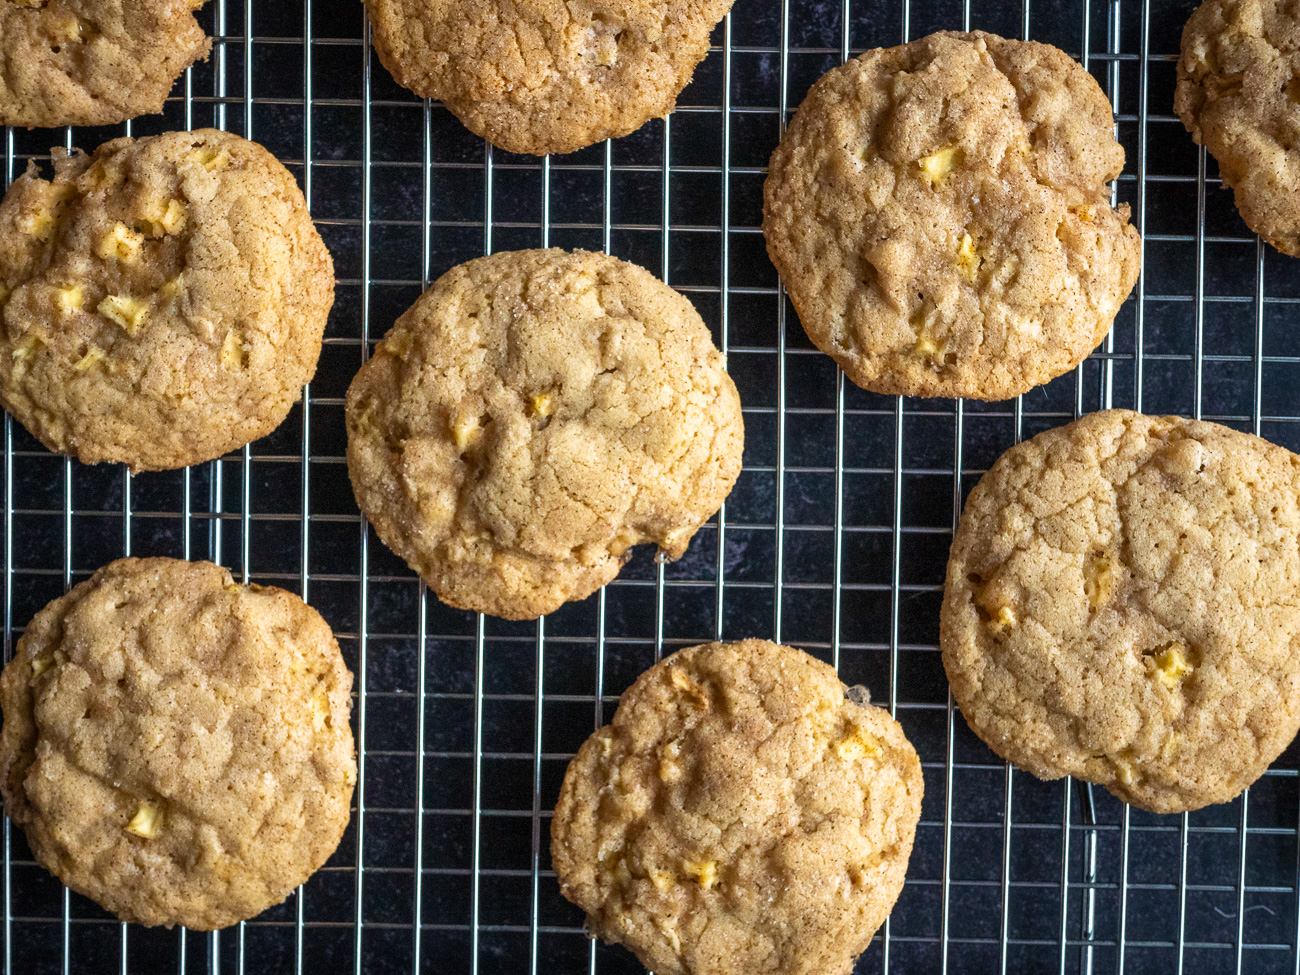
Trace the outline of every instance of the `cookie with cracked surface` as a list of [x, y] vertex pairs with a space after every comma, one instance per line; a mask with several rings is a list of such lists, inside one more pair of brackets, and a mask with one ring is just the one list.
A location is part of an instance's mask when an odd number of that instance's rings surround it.
[[1275, 248], [1291, 256], [1300, 256], [1300, 0], [1208, 0], [1193, 13], [1183, 32], [1175, 101], [1176, 112], [1197, 143], [1205, 146], [1218, 163], [1223, 182], [1234, 189], [1236, 205], [1245, 223]]
[[672, 111], [677, 98], [708, 50], [711, 31], [732, 6], [729, 0], [403, 0], [366, 0], [375, 48], [383, 64], [399, 84], [424, 97], [439, 99], [473, 132], [507, 151], [532, 154], [567, 153], [603, 140], [623, 136]]
[[1292, 740], [1300, 723], [1300, 502], [1300, 458], [1279, 446], [1217, 424], [1107, 410], [1042, 434], [1005, 452], [970, 494], [952, 545], [941, 615], [941, 650], [952, 691], [972, 729], [999, 755], [1043, 779], [1069, 775], [1102, 785], [1127, 802], [1158, 813], [1178, 812], [1232, 799], [1261, 774]]
[[419, 573], [444, 603], [512, 619], [531, 619], [593, 592], [616, 576], [634, 544], [653, 541], [666, 558], [680, 558], [696, 531], [720, 506], [740, 473], [743, 433], [739, 398], [705, 326], [689, 301], [642, 268], [599, 253], [551, 249], [497, 253], [447, 271], [397, 322], [353, 380], [347, 395], [348, 468], [357, 501], [385, 543]]
[[0, 784], [7, 813], [24, 831], [38, 861], [68, 885], [128, 922], [209, 930], [231, 925], [280, 902], [332, 855], [348, 821], [357, 768], [349, 723], [351, 678], [325, 620], [296, 596], [277, 588], [236, 585], [227, 570], [210, 563], [153, 558], [116, 560], [37, 613], [0, 678]]
[[0, 0], [0, 125], [35, 127], [114, 124], [145, 114], [160, 113], [176, 78], [196, 60], [207, 58], [211, 44], [193, 15], [207, 0]]
[[1111, 208], [1106, 183], [1121, 172], [1125, 154], [1113, 137], [1110, 104], [1092, 77], [1058, 48], [980, 33], [937, 33], [896, 48], [872, 50], [824, 75], [812, 88], [773, 154], [764, 190], [763, 228], [768, 250], [811, 341], [838, 362], [852, 382], [878, 393], [1001, 400], [1020, 394], [1073, 368], [1101, 342], [1138, 275], [1140, 246], [1126, 207]]
[[624, 692], [612, 722], [589, 737], [567, 769], [552, 825], [552, 859], [564, 896], [587, 912], [590, 933], [628, 946], [648, 968], [662, 975], [728, 975], [761, 971], [782, 975], [842, 975], [849, 972], [901, 892], [920, 812], [923, 784], [919, 759], [900, 726], [882, 709], [853, 703], [831, 667], [798, 650], [759, 640], [685, 648], [657, 663]]
[[87, 462], [122, 461], [134, 471], [176, 468], [215, 458], [271, 432], [282, 421], [314, 372], [333, 295], [333, 265], [291, 174], [262, 146], [221, 131], [198, 131], [107, 142], [91, 156], [54, 149], [54, 179], [41, 179], [32, 167], [12, 185], [0, 206], [0, 401], [45, 446]]

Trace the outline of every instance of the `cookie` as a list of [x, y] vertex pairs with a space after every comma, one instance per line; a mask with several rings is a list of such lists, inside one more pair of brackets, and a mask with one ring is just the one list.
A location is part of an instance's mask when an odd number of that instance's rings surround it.
[[295, 595], [276, 588], [236, 585], [228, 571], [210, 563], [153, 558], [114, 561], [37, 613], [0, 678], [0, 785], [7, 814], [23, 829], [37, 860], [67, 885], [128, 922], [209, 930], [231, 925], [280, 902], [331, 856], [348, 821], [356, 769], [349, 719], [351, 678], [327, 623]]
[[207, 0], [6, 0], [0, 4], [0, 125], [35, 127], [110, 125], [145, 114], [160, 112], [177, 76], [198, 59], [206, 59], [211, 45], [193, 15]]
[[941, 615], [941, 652], [954, 697], [971, 728], [999, 755], [1043, 779], [1071, 775], [1104, 786], [1122, 800], [1157, 813], [1179, 812], [1229, 800], [1253, 782], [1294, 738], [1300, 717], [1300, 457], [1256, 437], [1215, 424], [1118, 410], [1092, 414], [1009, 449], [971, 492], [952, 545]]
[[650, 119], [667, 115], [708, 50], [711, 31], [730, 9], [731, 0], [463, 0], [366, 0], [374, 45], [382, 63], [398, 83], [423, 97], [439, 99], [473, 132], [509, 152], [536, 154], [565, 153], [634, 131]]
[[744, 431], [736, 387], [691, 302], [641, 267], [590, 251], [505, 251], [451, 268], [397, 321], [347, 390], [347, 467], [359, 505], [387, 546], [403, 558], [447, 604], [510, 619], [531, 619], [589, 595], [616, 576], [634, 544], [654, 541], [664, 559], [680, 558], [695, 532], [722, 504], [740, 472]]
[[11, 186], [0, 207], [0, 402], [48, 448], [89, 462], [122, 461], [134, 471], [176, 468], [210, 460], [269, 433], [282, 421], [315, 369], [333, 293], [333, 265], [291, 174], [261, 146], [225, 132], [201, 130], [107, 142], [91, 156], [54, 149], [54, 180], [40, 179], [33, 166]]
[[348, 469], [358, 504], [383, 540], [449, 605], [512, 619], [530, 619], [587, 596], [615, 577], [635, 544], [653, 541], [663, 558], [676, 559], [729, 493], [741, 469], [743, 430], [739, 398], [705, 326], [688, 300], [641, 268], [599, 253], [553, 249], [504, 252], [462, 264], [442, 276], [397, 322], [353, 380], [346, 399]]
[[980, 33], [937, 33], [899, 47], [873, 50], [825, 74], [808, 93], [772, 157], [764, 191], [763, 230], [771, 257], [812, 343], [835, 359], [852, 382], [878, 393], [999, 400], [1015, 396], [1072, 369], [1101, 342], [1138, 275], [1140, 243], [1125, 206], [1111, 208], [1106, 183], [1121, 172], [1125, 154], [1113, 137], [1111, 105], [1090, 75], [1056, 47]]
[[1300, 60], [1300, 0], [1208, 0], [1195, 11], [1185, 26], [1177, 69], [1175, 111], [1198, 144], [1204, 145], [1217, 162], [1223, 182], [1234, 189], [1236, 206], [1248, 227], [1285, 255], [1300, 256]]
[[850, 701], [833, 668], [799, 651], [760, 640], [692, 647], [669, 656], [644, 673], [622, 697], [612, 722], [588, 738], [567, 770], [552, 824], [552, 860], [564, 896], [587, 912], [590, 933], [626, 945], [657, 975], [847, 974], [891, 909], [902, 888], [921, 808], [922, 770], [915, 751], [889, 712]]

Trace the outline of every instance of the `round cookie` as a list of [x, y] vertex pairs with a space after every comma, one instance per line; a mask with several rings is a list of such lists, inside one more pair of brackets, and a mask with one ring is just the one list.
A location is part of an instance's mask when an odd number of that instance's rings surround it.
[[1125, 154], [1113, 137], [1110, 104], [1092, 77], [1057, 47], [978, 33], [937, 33], [899, 47], [873, 50], [825, 74], [809, 92], [772, 157], [765, 188], [763, 230], [768, 250], [811, 341], [837, 361], [852, 382], [878, 393], [1000, 400], [1018, 395], [1071, 369], [1101, 342], [1138, 275], [1140, 243], [1125, 206], [1112, 209], [1106, 184], [1121, 172]]
[[833, 668], [795, 649], [757, 640], [685, 648], [657, 663], [624, 693], [612, 722], [588, 738], [567, 770], [552, 824], [552, 860], [564, 896], [586, 911], [591, 934], [624, 944], [658, 975], [741, 975], [745, 973], [847, 975], [901, 892], [921, 808], [923, 785], [920, 761], [900, 726], [882, 709], [852, 703]]
[[439, 99], [472, 131], [507, 151], [532, 154], [565, 153], [634, 131], [650, 119], [670, 114], [680, 93], [707, 52], [712, 29], [726, 15], [732, 0], [401, 0], [366, 0], [374, 45], [382, 63], [398, 83], [423, 97]]
[[530, 619], [587, 596], [615, 577], [635, 543], [654, 542], [665, 558], [678, 559], [699, 527], [719, 508], [740, 473], [743, 436], [740, 399], [706, 327], [688, 300], [641, 268], [599, 253], [553, 249], [504, 252], [462, 264], [445, 273], [397, 322], [353, 380], [347, 395], [348, 467], [357, 502], [384, 542], [419, 574], [444, 603], [511, 619]]
[[45, 446], [87, 462], [122, 461], [134, 471], [182, 467], [215, 458], [269, 433], [282, 421], [315, 369], [333, 293], [332, 261], [307, 212], [302, 194], [288, 171], [262, 146], [216, 129], [107, 142], [91, 156], [54, 149], [54, 180], [39, 179], [33, 166], [13, 184], [0, 207], [0, 401]]
[[999, 755], [1043, 779], [1070, 775], [1103, 785], [1121, 799], [1152, 812], [1180, 812], [1231, 799], [1257, 778], [1294, 738], [1300, 717], [1300, 457], [1260, 439], [1216, 424], [1116, 410], [1092, 414], [1007, 450], [971, 493], [952, 544], [941, 617], [941, 652], [954, 696], [972, 729]]
[[193, 15], [207, 0], [5, 0], [0, 3], [0, 125], [35, 127], [114, 124], [145, 114], [160, 113], [176, 78], [196, 60], [207, 58], [211, 44]]
[[1183, 32], [1175, 101], [1176, 112], [1197, 143], [1204, 145], [1218, 163], [1223, 182], [1235, 190], [1235, 202], [1246, 224], [1280, 252], [1300, 257], [1300, 70], [1300, 2], [1296, 0], [1208, 0], [1192, 14]]
[[68, 885], [128, 922], [209, 930], [231, 925], [278, 903], [325, 862], [337, 846], [347, 822], [357, 772], [349, 723], [351, 678], [327, 623], [295, 595], [276, 588], [236, 585], [228, 571], [210, 563], [153, 558], [116, 560], [37, 613], [0, 678], [0, 784], [7, 813], [24, 831], [38, 861]]

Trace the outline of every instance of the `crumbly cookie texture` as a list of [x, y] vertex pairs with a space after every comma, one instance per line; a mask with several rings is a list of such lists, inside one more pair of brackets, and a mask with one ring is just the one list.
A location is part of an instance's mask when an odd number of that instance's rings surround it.
[[0, 125], [35, 127], [114, 124], [145, 114], [160, 113], [176, 78], [195, 61], [207, 58], [211, 44], [193, 15], [207, 0], [0, 0]]
[[1223, 181], [1235, 190], [1235, 202], [1246, 224], [1281, 252], [1300, 257], [1300, 0], [1208, 0], [1193, 13], [1183, 32], [1174, 107], [1186, 128], [1216, 159]]
[[671, 655], [643, 674], [623, 696], [612, 723], [590, 736], [568, 768], [552, 824], [552, 859], [564, 896], [587, 912], [591, 934], [624, 944], [659, 975], [728, 975], [763, 971], [775, 975], [846, 975], [892, 907], [901, 889], [920, 813], [923, 784], [919, 759], [900, 727], [884, 710], [851, 702], [833, 669], [798, 650], [758, 640], [693, 647]]
[[398, 83], [424, 97], [439, 99], [472, 131], [507, 151], [532, 154], [565, 153], [634, 131], [650, 119], [668, 114], [708, 49], [711, 31], [732, 5], [729, 0], [421, 0], [366, 0], [376, 52]]
[[983, 34], [938, 33], [896, 48], [873, 50], [827, 73], [812, 88], [773, 154], [766, 185], [763, 229], [770, 254], [812, 342], [838, 362], [852, 382], [879, 393], [998, 400], [1018, 395], [1073, 368], [1102, 340], [1138, 275], [1140, 245], [1126, 206], [1112, 209], [1106, 184], [1121, 172], [1125, 154], [1113, 137], [1110, 105], [1092, 77], [1057, 47]]
[[719, 353], [691, 302], [641, 268], [595, 252], [550, 250], [505, 252], [468, 262], [447, 272], [400, 318], [353, 380], [347, 395], [348, 467], [357, 501], [385, 543], [419, 573], [445, 603], [512, 619], [529, 619], [589, 595], [617, 574], [631, 545], [653, 541], [667, 558], [680, 558], [697, 529], [719, 508], [740, 473], [743, 431], [739, 399]]
[[971, 727], [998, 754], [1043, 779], [1069, 775], [1103, 785], [1121, 799], [1156, 813], [1178, 812], [1230, 800], [1256, 779], [1292, 740], [1300, 723], [1300, 502], [1300, 457], [1258, 438], [1210, 423], [1108, 410], [1050, 431], [1007, 451], [971, 492], [952, 546], [941, 616], [941, 651], [953, 693]]
[[24, 831], [38, 861], [68, 885], [128, 922], [209, 930], [227, 926], [280, 902], [332, 855], [347, 823], [357, 769], [349, 720], [351, 678], [327, 623], [296, 596], [281, 589], [236, 585], [228, 571], [211, 563], [154, 558], [116, 560], [44, 608], [30, 623], [0, 680], [4, 720], [0, 740], [0, 784], [7, 813]]
[[122, 461], [134, 471], [176, 468], [209, 460], [267, 434], [282, 421], [315, 369], [335, 284], [330, 256], [311, 221], [302, 194], [288, 171], [262, 146], [216, 129], [106, 142], [91, 156], [54, 149], [55, 179], [39, 179], [33, 166], [13, 184], [0, 206], [0, 401], [45, 446], [87, 462]]

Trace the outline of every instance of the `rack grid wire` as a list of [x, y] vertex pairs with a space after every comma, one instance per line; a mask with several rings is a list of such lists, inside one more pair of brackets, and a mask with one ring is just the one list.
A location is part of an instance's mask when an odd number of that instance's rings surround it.
[[[372, 54], [362, 6], [354, 0], [212, 0], [199, 16], [215, 40], [211, 59], [185, 72], [163, 114], [100, 130], [4, 131], [6, 186], [31, 160], [48, 168], [50, 144], [91, 148], [110, 137], [213, 125], [263, 141], [297, 176], [336, 262], [338, 293], [317, 375], [283, 426], [239, 453], [185, 471], [128, 476], [120, 467], [86, 467], [50, 453], [4, 416], [4, 647], [6, 660], [32, 613], [103, 563], [128, 553], [214, 559], [247, 579], [297, 590], [331, 622], [356, 677], [354, 719], [361, 768], [351, 825], [332, 861], [281, 906], [217, 934], [129, 927], [63, 887], [35, 863], [20, 831], [3, 824], [4, 973], [263, 972], [613, 973], [642, 971], [627, 951], [589, 941], [549, 870], [548, 823], [567, 761], [640, 671], [679, 645], [755, 636], [795, 644], [829, 661], [898, 716], [922, 758], [927, 795], [904, 893], [856, 972], [1300, 972], [1297, 753], [1293, 747], [1239, 800], [1183, 816], [1151, 816], [1071, 779], [1043, 783], [1002, 763], [970, 733], [950, 699], [936, 647], [945, 555], [966, 492], [1003, 449], [1032, 434], [1109, 405], [1210, 418], [1300, 449], [1300, 264], [1267, 248], [1242, 225], [1213, 165], [1172, 114], [1174, 63], [1189, 1], [738, 0], [673, 115], [620, 140], [545, 160], [493, 151], [444, 110], [395, 86]], [[747, 432], [744, 470], [733, 494], [679, 562], [664, 566], [642, 551], [604, 591], [534, 623], [508, 623], [443, 607], [373, 535], [355, 508], [344, 467], [343, 392], [373, 343], [431, 280], [454, 264], [490, 251], [546, 245], [600, 249], [645, 265], [691, 297], [710, 326], [741, 392]], [[944, 29], [973, 28], [1054, 43], [1077, 57], [1109, 93], [1128, 164], [1113, 190], [1144, 236], [1144, 273], [1103, 346], [1075, 371], [1010, 403], [885, 398], [858, 389], [808, 343], [762, 249], [761, 188], [769, 153], [812, 80], [851, 55]]]

